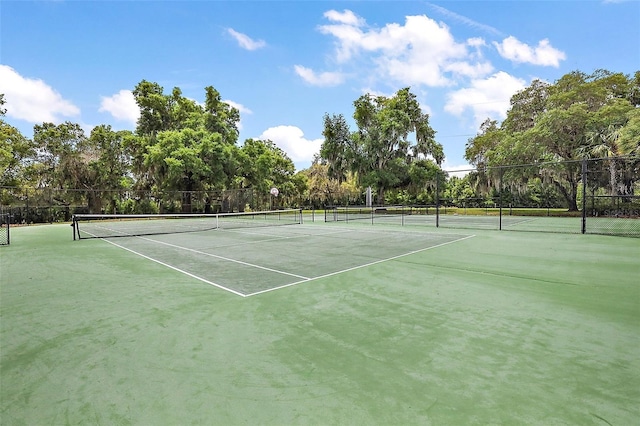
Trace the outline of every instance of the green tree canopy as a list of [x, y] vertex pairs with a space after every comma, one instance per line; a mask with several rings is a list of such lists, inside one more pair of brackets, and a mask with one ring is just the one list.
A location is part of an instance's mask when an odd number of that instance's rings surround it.
[[444, 158], [443, 147], [435, 141], [435, 132], [429, 124], [428, 114], [422, 113], [415, 96], [408, 88], [403, 88], [391, 97], [363, 95], [354, 102], [354, 117], [358, 130], [349, 134], [346, 120], [341, 115], [324, 117], [324, 140], [321, 150], [321, 157], [328, 163], [330, 175], [340, 180], [344, 179], [348, 171], [355, 173], [361, 185], [375, 187], [378, 192], [378, 203], [384, 203], [385, 189], [407, 187], [410, 165], [413, 161], [428, 159], [440, 165]]
[[[30, 161], [35, 155], [35, 148], [32, 142], [22, 135], [18, 129], [6, 123], [3, 118], [0, 119], [0, 186], [19, 186], [26, 177], [26, 173]], [[0, 94], [0, 117], [6, 114], [4, 94]]]
[[[578, 160], [587, 157], [613, 157], [634, 151], [633, 143], [626, 139], [620, 140], [619, 136], [633, 115], [629, 115], [638, 105], [637, 93], [640, 76], [637, 72], [633, 79], [621, 73], [614, 73], [604, 70], [598, 70], [590, 75], [577, 71], [566, 74], [551, 85], [535, 79], [530, 86], [512, 97], [510, 110], [500, 126], [495, 122], [485, 122], [477, 135], [467, 143], [465, 157], [470, 163], [479, 168], [502, 165], [544, 162], [562, 162], [561, 166], [545, 169], [541, 168], [565, 199], [570, 210], [577, 210], [577, 196], [581, 175]], [[489, 173], [486, 178], [491, 181], [493, 177]]]
[[124, 144], [131, 158], [131, 164], [138, 187], [168, 191], [182, 191], [187, 192], [183, 200], [183, 211], [190, 211], [191, 201], [189, 192], [193, 191], [214, 189], [221, 190], [233, 185], [239, 168], [237, 140], [238, 134], [237, 125], [240, 118], [238, 110], [222, 101], [219, 92], [211, 86], [205, 88], [205, 102], [204, 107], [192, 100], [184, 97], [181, 90], [175, 87], [170, 95], [165, 95], [161, 86], [156, 83], [143, 80], [136, 87], [133, 93], [140, 110], [140, 116], [135, 136], [127, 139]]

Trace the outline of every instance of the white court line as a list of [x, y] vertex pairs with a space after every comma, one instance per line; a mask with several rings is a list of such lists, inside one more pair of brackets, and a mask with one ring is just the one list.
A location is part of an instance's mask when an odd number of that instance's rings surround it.
[[173, 244], [144, 237], [137, 237], [137, 238], [148, 241], [169, 246], [175, 248], [203, 255], [212, 257], [231, 262], [240, 264], [242, 265], [260, 269], [284, 275], [292, 276], [300, 279], [307, 280], [310, 278], [303, 276], [299, 275], [278, 270], [246, 262], [217, 255], [200, 251], [186, 247], [180, 246]]
[[310, 278], [276, 287], [252, 293], [246, 294], [245, 297], [253, 296], [289, 287], [303, 283], [340, 274], [359, 269], [385, 262], [393, 260], [414, 254], [443, 246], [475, 237], [475, 235], [471, 235], [465, 237], [428, 247], [399, 255], [357, 266], [334, 272], [311, 278]]
[[176, 271], [218, 288], [232, 293], [242, 297], [246, 297], [247, 295], [234, 290], [223, 286], [188, 272], [163, 262], [118, 244], [106, 239], [103, 240], [115, 246], [147, 259], [157, 263], [161, 265]]

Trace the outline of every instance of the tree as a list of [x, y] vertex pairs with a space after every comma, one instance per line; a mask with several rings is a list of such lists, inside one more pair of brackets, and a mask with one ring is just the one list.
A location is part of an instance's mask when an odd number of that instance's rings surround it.
[[498, 125], [498, 121], [487, 119], [481, 124], [478, 135], [468, 140], [465, 151], [465, 159], [476, 167], [481, 168], [486, 166], [490, 160], [490, 155], [500, 143], [505, 136], [505, 131], [501, 130]]
[[539, 116], [543, 114], [547, 108], [547, 102], [549, 95], [550, 84], [537, 79], [534, 79], [530, 86], [515, 94], [511, 97], [510, 104], [511, 105], [506, 118], [500, 127], [504, 130], [510, 133], [525, 131], [535, 126]]
[[50, 187], [58, 189], [69, 188], [75, 188], [84, 172], [81, 164], [80, 151], [86, 137], [80, 125], [76, 123], [66, 122], [59, 125], [48, 123], [34, 126], [34, 142], [38, 151], [37, 161], [42, 164], [43, 168], [38, 187]]
[[237, 140], [238, 135], [237, 124], [240, 118], [239, 111], [221, 100], [219, 92], [211, 86], [205, 88], [205, 107], [200, 106], [194, 101], [183, 97], [180, 89], [175, 87], [170, 95], [164, 95], [161, 85], [143, 80], [136, 87], [134, 94], [141, 113], [135, 136], [125, 139], [126, 150], [131, 156], [132, 169], [136, 178], [138, 188], [182, 192], [182, 212], [191, 212], [191, 193], [195, 191], [215, 189], [219, 190], [233, 186], [239, 167]]
[[621, 152], [626, 155], [636, 155], [640, 156], [640, 108], [635, 108], [626, 114], [627, 122], [619, 131], [618, 145]]
[[240, 119], [239, 110], [222, 101], [219, 92], [211, 86], [205, 88], [206, 95], [205, 108], [206, 115], [205, 124], [206, 129], [210, 132], [220, 134], [224, 143], [231, 145], [236, 144], [239, 132], [237, 126]]
[[330, 205], [337, 203], [346, 203], [358, 197], [359, 192], [353, 173], [347, 173], [342, 182], [331, 176], [328, 164], [323, 164], [318, 157], [312, 164], [311, 167], [300, 172], [304, 176], [307, 181], [307, 198], [314, 207], [318, 207]]
[[90, 194], [95, 198], [89, 207], [93, 206], [93, 211], [98, 212], [102, 204], [102, 200], [106, 194], [110, 203], [110, 211], [116, 212], [116, 203], [119, 196], [112, 191], [127, 189], [131, 183], [128, 175], [130, 167], [129, 160], [125, 150], [125, 140], [131, 136], [131, 131], [113, 131], [110, 125], [98, 125], [92, 130], [89, 138], [80, 146], [83, 160], [86, 166], [85, 181], [77, 183], [91, 190]]
[[[520, 185], [525, 186], [528, 178], [538, 178], [552, 183], [565, 200], [570, 210], [577, 210], [577, 194], [581, 178], [580, 159], [596, 154], [619, 155], [625, 150], [617, 143], [618, 130], [626, 123], [626, 115], [633, 107], [636, 81], [620, 73], [614, 73], [604, 70], [598, 70], [591, 75], [577, 71], [566, 74], [553, 84], [548, 84], [535, 80], [531, 86], [513, 96], [507, 117], [500, 126], [487, 127], [467, 144], [466, 158], [478, 167], [533, 163], [557, 163], [538, 168], [535, 174], [518, 174]], [[535, 169], [521, 168], [531, 173]]]
[[20, 186], [27, 177], [29, 164], [35, 155], [34, 146], [32, 142], [21, 134], [19, 130], [0, 119], [0, 186]]
[[468, 174], [463, 177], [452, 176], [448, 181], [444, 193], [444, 198], [451, 201], [452, 203], [456, 205], [467, 200], [475, 197], [475, 192], [471, 183], [472, 175]]
[[155, 136], [158, 132], [171, 129], [172, 125], [170, 110], [170, 99], [163, 92], [163, 88], [159, 84], [143, 80], [137, 84], [133, 92], [135, 100], [140, 109], [140, 116], [137, 123], [136, 134], [143, 135]]
[[191, 213], [192, 192], [212, 188], [222, 188], [229, 177], [224, 172], [224, 164], [226, 160], [224, 147], [219, 134], [208, 132], [204, 129], [182, 129], [158, 132], [155, 143], [148, 146], [144, 158], [144, 163], [154, 178], [155, 188], [164, 191], [182, 191], [182, 212]]
[[324, 123], [323, 135], [325, 139], [320, 151], [320, 156], [326, 160], [328, 165], [328, 176], [338, 180], [338, 184], [346, 179], [347, 174], [355, 168], [357, 153], [357, 148], [354, 144], [347, 122], [342, 114], [329, 116], [329, 114], [325, 114], [323, 119]]
[[[384, 203], [386, 190], [408, 184], [407, 179], [410, 163], [415, 160], [429, 159], [439, 165], [444, 159], [443, 147], [435, 141], [435, 131], [430, 127], [428, 114], [422, 113], [415, 96], [408, 88], [403, 88], [391, 97], [363, 95], [354, 102], [354, 117], [358, 130], [347, 137], [346, 124], [342, 116], [325, 117], [325, 140], [321, 149], [322, 158], [327, 161], [331, 175], [343, 179], [347, 170], [354, 172], [360, 184], [375, 187], [378, 192], [378, 203]], [[410, 135], [416, 139], [413, 143], [409, 138]]]
[[[127, 131], [114, 132], [109, 125], [96, 126], [92, 131], [90, 137], [86, 137], [82, 128], [78, 124], [67, 122], [59, 125], [47, 123], [34, 126], [34, 140], [38, 149], [37, 168], [40, 175], [38, 186], [66, 190], [85, 189], [85, 193], [58, 191], [55, 201], [63, 205], [68, 205], [72, 201], [79, 201], [81, 195], [85, 196], [91, 213], [101, 213], [104, 207], [103, 196], [110, 191], [124, 188], [128, 171], [128, 159], [125, 154], [123, 141], [131, 133]], [[110, 197], [113, 211], [115, 208], [115, 197]]]
[[295, 166], [292, 161], [282, 149], [278, 147], [271, 140], [246, 139], [241, 149], [241, 167], [243, 179], [242, 188], [253, 188], [260, 194], [267, 195], [272, 187], [277, 187], [281, 194], [291, 193], [293, 189], [291, 180], [295, 171]]

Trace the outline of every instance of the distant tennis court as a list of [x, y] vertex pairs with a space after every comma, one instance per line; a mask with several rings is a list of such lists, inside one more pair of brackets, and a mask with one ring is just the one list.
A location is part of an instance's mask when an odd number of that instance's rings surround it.
[[[181, 217], [85, 217], [75, 224], [11, 227], [11, 245], [0, 247], [0, 410], [1, 424], [222, 424], [227, 425], [388, 424], [634, 424], [640, 416], [640, 290], [639, 239], [604, 236], [468, 229], [360, 221], [326, 223], [318, 216], [282, 213], [278, 215], [204, 216], [192, 221]], [[514, 221], [509, 226], [524, 227], [533, 222]]]

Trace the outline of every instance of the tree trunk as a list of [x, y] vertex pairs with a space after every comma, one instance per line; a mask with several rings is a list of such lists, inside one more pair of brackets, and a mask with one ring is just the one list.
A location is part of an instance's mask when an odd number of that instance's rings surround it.
[[185, 183], [185, 187], [186, 191], [182, 191], [181, 206], [182, 213], [188, 213], [186, 214], [192, 213], [192, 192], [194, 185], [193, 186], [192, 174], [193, 173], [189, 172], [187, 177], [184, 179]]
[[617, 187], [616, 168], [616, 163], [614, 159], [610, 159], [609, 162], [610, 179], [611, 191], [611, 195], [613, 196], [621, 194]]
[[384, 187], [380, 187], [378, 191], [378, 205], [383, 206], [384, 206], [385, 202], [385, 197], [384, 199], [385, 193], [385, 189]]
[[559, 182], [554, 179], [553, 182], [556, 187], [559, 191], [567, 203], [569, 211], [578, 211], [577, 200], [577, 184], [573, 182], [570, 182], [570, 186], [569, 191]]
[[100, 194], [96, 191], [90, 190], [87, 196], [88, 201], [89, 213], [94, 214], [98, 214], [102, 213], [102, 202]]
[[181, 201], [182, 209], [181, 208], [182, 213], [186, 213], [187, 214], [192, 213], [192, 192], [190, 191], [183, 191], [182, 193], [182, 197]]

